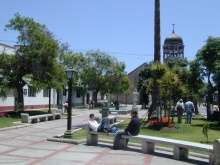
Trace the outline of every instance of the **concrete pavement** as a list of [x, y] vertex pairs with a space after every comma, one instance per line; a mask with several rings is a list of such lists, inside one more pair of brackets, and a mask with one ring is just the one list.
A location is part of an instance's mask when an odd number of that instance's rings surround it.
[[[28, 127], [4, 131], [0, 131], [0, 164], [4, 164], [6, 165], [10, 164], [23, 165], [41, 165], [39, 164], [52, 165], [67, 165], [71, 164], [76, 165], [149, 165], [147, 164], [155, 165], [160, 164], [167, 165], [165, 164], [174, 165], [201, 164], [197, 162], [183, 162], [174, 160], [170, 157], [164, 157], [164, 155], [151, 155], [143, 154], [135, 150], [128, 150], [124, 151], [120, 150], [112, 150], [110, 145], [101, 145], [94, 147], [92, 146], [67, 144], [63, 143], [49, 142], [45, 140], [48, 138], [60, 134], [64, 133], [66, 129], [66, 120], [64, 119], [59, 120], [44, 122]], [[73, 113], [78, 113], [81, 115], [73, 118], [73, 127], [85, 124], [87, 121], [88, 115], [92, 112], [98, 114], [98, 111], [76, 111]]]

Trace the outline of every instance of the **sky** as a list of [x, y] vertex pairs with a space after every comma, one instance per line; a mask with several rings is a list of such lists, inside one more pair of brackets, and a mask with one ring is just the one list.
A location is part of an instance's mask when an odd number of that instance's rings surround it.
[[[0, 11], [0, 42], [15, 44], [16, 40], [16, 33], [12, 31], [5, 31], [5, 26], [17, 11], [24, 16], [31, 17], [42, 24], [45, 24], [50, 31], [56, 36], [54, 37], [64, 43], [68, 43], [71, 49], [75, 51], [85, 52], [89, 50], [96, 50], [98, 49], [118, 58], [119, 61], [125, 62], [126, 66], [126, 71], [130, 72], [144, 62], [148, 62], [153, 60], [154, 16], [154, 0], [1, 0]], [[220, 0], [161, 0], [161, 44], [163, 45], [164, 39], [172, 33], [172, 24], [176, 24], [175, 29], [176, 33], [182, 37], [185, 45], [185, 56], [190, 60], [194, 59], [197, 51], [201, 48], [209, 36], [220, 36], [220, 13], [219, 9], [220, 4]]]

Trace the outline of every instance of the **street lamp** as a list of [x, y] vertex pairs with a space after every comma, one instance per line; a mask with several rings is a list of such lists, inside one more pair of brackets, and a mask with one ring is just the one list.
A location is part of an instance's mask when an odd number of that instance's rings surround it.
[[65, 70], [68, 80], [68, 101], [67, 116], [67, 129], [65, 133], [65, 137], [71, 137], [72, 123], [72, 88], [73, 76], [74, 70], [72, 68], [68, 68]]

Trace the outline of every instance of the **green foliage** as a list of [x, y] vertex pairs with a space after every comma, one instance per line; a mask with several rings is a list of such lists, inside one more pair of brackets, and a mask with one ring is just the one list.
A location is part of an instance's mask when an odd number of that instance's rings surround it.
[[6, 26], [6, 30], [12, 30], [18, 33], [17, 41], [18, 39], [18, 45], [16, 55], [1, 55], [0, 67], [3, 71], [3, 75], [4, 79], [0, 81], [0, 84], [5, 84], [3, 85], [12, 88], [10, 89], [15, 89], [16, 97], [21, 110], [23, 109], [23, 92], [22, 90], [23, 86], [30, 83], [36, 88], [51, 87], [60, 87], [60, 86], [64, 80], [64, 72], [62, 67], [57, 62], [58, 46], [58, 42], [54, 39], [53, 35], [49, 32], [45, 25], [42, 25], [32, 19], [28, 17], [24, 17], [17, 13], [9, 22]]
[[[219, 103], [220, 101], [220, 71], [219, 67], [220, 55], [220, 38], [218, 37], [209, 37], [205, 45], [199, 50], [197, 54], [197, 58], [202, 67], [202, 70], [204, 74], [207, 78], [208, 82], [207, 89], [207, 100], [206, 98], [207, 104], [207, 113], [208, 119], [210, 118], [211, 114], [211, 108], [210, 104], [214, 103], [213, 102], [213, 95], [217, 88], [218, 94], [218, 101]], [[220, 107], [220, 105], [218, 102], [219, 105]]]
[[189, 65], [189, 70], [187, 76], [187, 83], [188, 95], [191, 95], [194, 99], [195, 100], [201, 100], [201, 99], [204, 95], [204, 90], [202, 90], [204, 86], [204, 78], [202, 76], [202, 70], [201, 65], [198, 60], [193, 60], [195, 61], [191, 61]]
[[125, 69], [125, 65], [109, 55], [103, 52], [97, 51], [89, 51], [86, 56], [88, 57], [88, 66], [86, 70], [86, 82], [88, 83], [90, 88], [98, 92], [99, 91], [102, 93], [119, 93], [123, 92], [127, 90], [129, 86], [129, 83], [128, 78], [124, 70]]

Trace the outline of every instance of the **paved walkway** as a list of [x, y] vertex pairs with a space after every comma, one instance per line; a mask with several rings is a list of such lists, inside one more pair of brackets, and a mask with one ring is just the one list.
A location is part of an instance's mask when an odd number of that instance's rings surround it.
[[[131, 151], [112, 150], [110, 146], [98, 145], [100, 146], [95, 147], [83, 145], [77, 145], [60, 143], [50, 142], [46, 141], [46, 138], [51, 137], [55, 135], [64, 133], [66, 126], [66, 120], [58, 120], [52, 121], [44, 122], [28, 127], [4, 131], [0, 131], [0, 164], [9, 165], [13, 164], [20, 165], [37, 165], [41, 164], [50, 165], [70, 165], [68, 164], [77, 165], [149, 165], [147, 164], [156, 165], [160, 164], [167, 165], [185, 165], [194, 163], [201, 164], [197, 162], [188, 163], [174, 160], [170, 157], [153, 156], [130, 150]], [[87, 120], [88, 115], [91, 111], [82, 111], [78, 117], [73, 117], [73, 127], [77, 127], [79, 125], [85, 124]], [[93, 112], [97, 113], [97, 111], [93, 111]]]

